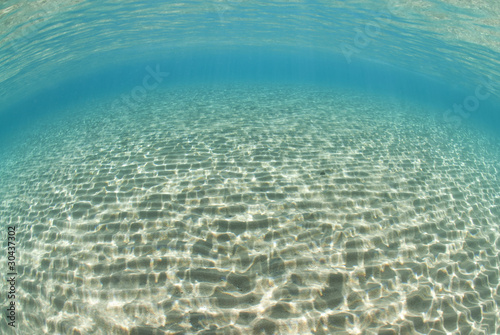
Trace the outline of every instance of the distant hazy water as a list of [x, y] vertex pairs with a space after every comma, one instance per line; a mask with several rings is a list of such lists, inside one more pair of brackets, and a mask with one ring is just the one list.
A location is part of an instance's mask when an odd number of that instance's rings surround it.
[[[18, 334], [175, 334], [179, 333], [264, 334], [428, 333], [432, 331], [491, 334], [498, 330], [500, 211], [499, 155], [489, 138], [467, 127], [453, 132], [436, 122], [436, 111], [403, 101], [314, 86], [210, 86], [157, 90], [135, 109], [110, 109], [112, 101], [97, 101], [78, 107], [65, 118], [49, 118], [20, 140], [17, 151], [0, 164], [0, 226], [17, 225], [19, 242]], [[3, 317], [0, 330], [10, 333]], [[1, 295], [2, 307], [7, 297]]]

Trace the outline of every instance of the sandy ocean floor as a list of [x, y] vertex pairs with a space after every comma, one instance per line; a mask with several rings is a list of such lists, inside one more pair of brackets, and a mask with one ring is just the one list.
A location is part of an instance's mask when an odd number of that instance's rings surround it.
[[[17, 225], [19, 265], [17, 334], [385, 334], [492, 334], [500, 331], [499, 253], [500, 249], [500, 157], [487, 140], [468, 128], [452, 131], [437, 123], [431, 112], [409, 103], [328, 89], [286, 86], [278, 87], [217, 87], [181, 88], [149, 93], [144, 102], [130, 109], [125, 106], [112, 110], [109, 102], [95, 102], [58, 121], [51, 121], [24, 137], [16, 151], [0, 163], [0, 226]], [[11, 333], [2, 316], [0, 333]], [[1, 307], [7, 305], [6, 295], [0, 294]], [[2, 280], [1, 293], [8, 288]]]

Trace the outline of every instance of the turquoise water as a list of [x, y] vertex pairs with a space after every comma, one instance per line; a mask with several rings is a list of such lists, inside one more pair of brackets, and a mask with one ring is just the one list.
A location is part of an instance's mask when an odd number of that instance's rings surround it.
[[[217, 1], [165, 3], [157, 2], [4, 2], [0, 7], [0, 220], [2, 243], [2, 273], [8, 279], [15, 275], [15, 285], [2, 279], [0, 334], [493, 334], [500, 332], [499, 252], [500, 248], [499, 111], [500, 88], [498, 4], [402, 0], [398, 1], [296, 2]], [[8, 268], [8, 226], [16, 228], [15, 268]], [[7, 317], [13, 301], [15, 305], [15, 323]], [[7, 295], [14, 286], [15, 298]]]

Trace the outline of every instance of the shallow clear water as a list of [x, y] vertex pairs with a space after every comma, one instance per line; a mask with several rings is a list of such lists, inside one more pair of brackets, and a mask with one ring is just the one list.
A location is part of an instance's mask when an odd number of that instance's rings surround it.
[[[11, 0], [1, 5], [0, 84], [0, 222], [2, 242], [1, 271], [7, 275], [7, 226], [16, 226], [16, 297], [8, 298], [9, 283], [0, 281], [1, 334], [492, 334], [500, 332], [500, 231], [499, 64], [498, 5], [480, 1], [474, 3], [400, 0], [387, 3], [368, 1], [330, 2], [281, 2], [229, 1], [168, 3], [114, 2], [31, 2], [27, 6]], [[9, 326], [5, 310], [15, 300], [16, 327]]]

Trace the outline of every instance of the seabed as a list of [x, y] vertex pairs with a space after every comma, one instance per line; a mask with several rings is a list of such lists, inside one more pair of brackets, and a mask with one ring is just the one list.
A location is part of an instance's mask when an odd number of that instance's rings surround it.
[[[500, 158], [488, 148], [488, 139], [465, 127], [450, 132], [423, 106], [369, 95], [323, 88], [279, 85], [271, 87], [250, 86], [179, 88], [150, 92], [135, 110], [121, 105], [118, 111], [110, 109], [111, 103], [99, 101], [42, 125], [25, 137], [0, 166], [0, 225], [16, 225], [19, 251], [18, 334], [356, 334], [459, 334], [494, 334], [499, 328]], [[7, 333], [8, 327], [2, 317], [0, 330]], [[2, 294], [0, 302], [3, 307], [7, 298]]]

